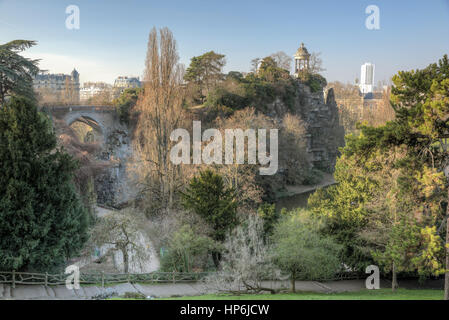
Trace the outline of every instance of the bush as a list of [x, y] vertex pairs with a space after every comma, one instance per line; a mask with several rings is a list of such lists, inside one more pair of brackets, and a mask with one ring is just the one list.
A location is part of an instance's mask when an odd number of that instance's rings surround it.
[[141, 300], [146, 299], [146, 296], [144, 294], [137, 292], [126, 292], [123, 294], [123, 298], [128, 299], [137, 299]]
[[230, 292], [240, 292], [242, 285], [246, 291], [257, 293], [263, 291], [268, 291], [275, 293], [275, 289], [263, 287], [262, 281], [270, 278], [277, 277], [279, 273], [274, 266], [271, 259], [271, 251], [268, 244], [264, 240], [264, 229], [263, 220], [256, 215], [250, 215], [246, 221], [235, 229], [227, 238], [224, 244], [223, 257], [220, 267], [220, 271], [206, 278], [206, 283], [213, 288], [219, 291]]
[[306, 185], [314, 185], [322, 181], [323, 177], [323, 172], [317, 169], [313, 168], [310, 170], [306, 171], [303, 183]]
[[308, 211], [303, 210], [295, 212], [292, 212], [286, 216], [276, 225], [273, 236], [274, 248], [274, 263], [284, 272], [290, 275], [292, 293], [295, 292], [295, 281], [299, 279], [304, 280], [317, 280], [328, 279], [334, 276], [339, 269], [341, 264], [339, 258], [340, 246], [335, 243], [332, 238], [320, 236], [318, 228], [319, 228], [318, 221], [312, 219]]
[[306, 82], [306, 83], [311, 89], [311, 90], [313, 93], [318, 92], [323, 90], [323, 89], [327, 84], [327, 83], [326, 79], [322, 76], [318, 74], [309, 74], [309, 76]]
[[139, 96], [143, 90], [142, 88], [128, 88], [123, 91], [118, 98], [113, 101], [114, 106], [115, 104], [117, 114], [119, 115], [120, 122], [128, 124], [131, 119], [131, 110], [137, 102]]
[[225, 106], [234, 110], [242, 109], [247, 106], [248, 102], [247, 97], [231, 92], [222, 87], [218, 87], [211, 91], [208, 95], [206, 99], [205, 106], [212, 107]]
[[173, 235], [169, 242], [168, 249], [166, 253], [161, 258], [161, 270], [168, 272], [174, 271], [179, 272], [192, 272], [192, 268], [197, 268], [202, 269], [206, 266], [208, 253], [214, 246], [214, 241], [208, 237], [199, 235], [188, 225], [184, 225], [176, 232]]
[[91, 299], [96, 300], [105, 300], [118, 295], [117, 291], [111, 288], [105, 288], [107, 289], [102, 289], [102, 291], [98, 294], [91, 297]]

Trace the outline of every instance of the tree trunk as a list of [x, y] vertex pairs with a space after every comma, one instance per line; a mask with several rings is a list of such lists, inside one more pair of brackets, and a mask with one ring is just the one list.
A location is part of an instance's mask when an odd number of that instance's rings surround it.
[[216, 268], [218, 269], [220, 262], [221, 258], [221, 254], [217, 251], [213, 251], [212, 254], [213, 261]]
[[296, 289], [295, 284], [296, 277], [295, 272], [292, 272], [291, 275], [291, 291], [292, 293], [296, 293]]
[[128, 253], [126, 247], [121, 249], [123, 256], [124, 272], [124, 273], [128, 273], [129, 271], [129, 258]]
[[397, 278], [397, 274], [395, 264], [393, 261], [392, 268], [392, 291], [395, 292], [398, 287]]
[[446, 230], [446, 261], [445, 266], [446, 270], [445, 275], [444, 296], [444, 300], [449, 300], [449, 246], [449, 197], [449, 188], [448, 190], [448, 201], [447, 216], [446, 225], [447, 223]]

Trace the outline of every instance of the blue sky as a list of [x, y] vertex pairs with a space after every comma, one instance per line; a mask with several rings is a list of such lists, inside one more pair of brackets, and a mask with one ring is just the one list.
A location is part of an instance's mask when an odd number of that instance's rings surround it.
[[[357, 0], [259, 1], [245, 0], [216, 1], [212, 0], [156, 1], [132, 0], [125, 1], [103, 0], [68, 1], [62, 0], [0, 0], [0, 43], [20, 38], [37, 40], [39, 45], [27, 52], [27, 56], [42, 59], [41, 67], [50, 71], [69, 73], [75, 66], [81, 75], [81, 81], [101, 81], [112, 82], [117, 75], [131, 75], [140, 76], [143, 72], [148, 34], [153, 26], [170, 28], [176, 38], [181, 62], [188, 65], [191, 57], [212, 50], [226, 55], [227, 63], [225, 70], [249, 71], [251, 58], [266, 56], [280, 50], [292, 56], [302, 41], [311, 52], [321, 52], [327, 80], [352, 81], [359, 76], [361, 63], [371, 62], [376, 65], [375, 81], [388, 79], [399, 70], [422, 68], [449, 53], [449, 0], [408, 1], [402, 0]], [[365, 7], [374, 4], [380, 8], [380, 30], [368, 30], [365, 26]], [[69, 30], [65, 28], [66, 6], [76, 4], [80, 9], [80, 30]]]

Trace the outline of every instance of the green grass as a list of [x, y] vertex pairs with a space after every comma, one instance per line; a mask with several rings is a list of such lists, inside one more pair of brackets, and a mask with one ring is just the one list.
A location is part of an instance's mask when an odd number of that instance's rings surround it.
[[356, 292], [350, 292], [326, 294], [322, 293], [299, 292], [294, 294], [262, 294], [228, 295], [211, 294], [199, 296], [189, 296], [173, 298], [166, 298], [169, 300], [442, 300], [444, 295], [443, 290], [420, 290], [399, 289], [394, 293], [389, 289], [382, 289], [378, 290], [364, 290]]

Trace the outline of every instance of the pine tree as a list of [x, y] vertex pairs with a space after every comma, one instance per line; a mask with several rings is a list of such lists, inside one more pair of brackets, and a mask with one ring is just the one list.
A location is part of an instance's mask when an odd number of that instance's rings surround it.
[[[210, 225], [213, 230], [211, 236], [215, 241], [222, 242], [226, 239], [226, 235], [237, 225], [237, 203], [234, 189], [230, 188], [226, 188], [222, 176], [210, 170], [205, 170], [191, 180], [186, 190], [182, 195], [182, 203], [185, 209], [191, 210], [200, 216]], [[212, 252], [215, 265], [218, 266], [220, 258], [219, 252]]]
[[46, 115], [38, 111], [36, 106], [30, 100], [23, 98], [12, 98], [0, 111], [0, 182], [0, 270], [43, 270], [58, 265], [79, 252], [87, 239], [88, 216], [74, 188], [72, 181], [76, 163], [68, 154], [57, 148], [56, 140], [50, 120]]

